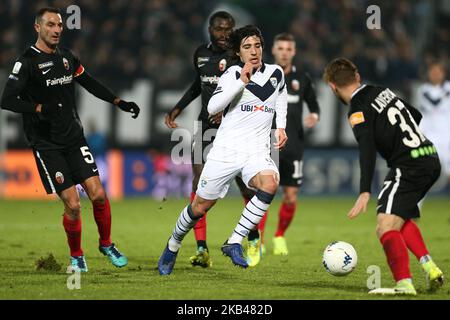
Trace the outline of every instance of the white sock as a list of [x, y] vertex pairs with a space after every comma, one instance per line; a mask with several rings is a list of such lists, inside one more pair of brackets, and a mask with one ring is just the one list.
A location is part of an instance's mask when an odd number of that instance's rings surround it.
[[170, 251], [174, 252], [178, 252], [181, 246], [182, 241], [187, 233], [194, 227], [197, 222], [199, 218], [194, 216], [190, 205], [187, 205], [182, 211], [176, 223], [176, 225], [170, 238], [168, 242], [168, 246]]
[[228, 244], [237, 243], [241, 243], [242, 241], [255, 226], [260, 222], [270, 205], [258, 199], [259, 198], [255, 195], [247, 204], [242, 212], [241, 217], [237, 225], [232, 234], [228, 240]]

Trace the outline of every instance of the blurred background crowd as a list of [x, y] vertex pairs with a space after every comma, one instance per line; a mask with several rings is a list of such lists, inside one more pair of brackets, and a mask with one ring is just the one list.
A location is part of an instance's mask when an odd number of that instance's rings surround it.
[[[273, 36], [279, 32], [290, 31], [296, 36], [299, 53], [296, 61], [315, 78], [319, 79], [327, 61], [338, 56], [345, 56], [355, 60], [366, 80], [382, 83], [387, 86], [394, 86], [408, 94], [408, 81], [423, 78], [426, 67], [432, 59], [440, 59], [448, 62], [450, 49], [450, 31], [447, 25], [450, 20], [450, 1], [436, 0], [367, 1], [363, 0], [233, 0], [229, 1], [203, 0], [118, 0], [104, 1], [82, 0], [78, 1], [68, 0], [38, 1], [16, 0], [1, 0], [0, 5], [0, 26], [2, 30], [0, 40], [0, 68], [10, 68], [14, 60], [27, 46], [35, 41], [35, 34], [31, 26], [38, 7], [49, 5], [65, 8], [75, 3], [82, 9], [82, 30], [66, 30], [62, 43], [75, 51], [92, 73], [107, 83], [113, 89], [124, 88], [138, 78], [147, 78], [164, 88], [182, 88], [193, 78], [192, 54], [199, 44], [208, 40], [206, 29], [207, 19], [211, 12], [219, 8], [227, 9], [236, 16], [238, 26], [253, 22], [262, 29], [267, 41], [266, 52], [270, 61], [270, 48]], [[373, 4], [381, 6], [382, 30], [369, 30], [366, 26], [367, 15], [366, 8]]]
[[[418, 86], [426, 80], [426, 72], [432, 60], [441, 60], [448, 68], [450, 47], [450, 0], [159, 0], [47, 0], [0, 0], [0, 89], [6, 80], [15, 60], [25, 49], [36, 41], [36, 34], [33, 28], [34, 17], [39, 8], [50, 6], [59, 7], [65, 21], [72, 15], [65, 10], [75, 4], [81, 9], [81, 30], [65, 29], [61, 43], [76, 53], [88, 71], [122, 97], [139, 102], [141, 109], [140, 119], [134, 120], [82, 90], [78, 90], [78, 111], [105, 184], [113, 198], [149, 194], [162, 199], [168, 196], [188, 195], [191, 187], [191, 168], [189, 164], [175, 165], [170, 155], [177, 141], [172, 139], [173, 132], [164, 125], [164, 116], [173, 107], [194, 78], [193, 53], [199, 45], [209, 41], [207, 29], [209, 17], [213, 11], [226, 10], [236, 18], [236, 27], [252, 24], [259, 26], [265, 38], [265, 62], [271, 62], [272, 39], [277, 33], [290, 32], [296, 37], [298, 51], [295, 63], [310, 74], [315, 81], [319, 103], [322, 109], [320, 125], [306, 133], [305, 174], [305, 194], [317, 195], [354, 192], [358, 189], [358, 157], [353, 135], [337, 99], [321, 80], [323, 68], [333, 58], [343, 56], [354, 60], [359, 68], [364, 82], [374, 83], [389, 87], [414, 104]], [[31, 152], [24, 137], [21, 116], [10, 112], [0, 112], [0, 197], [17, 198], [45, 198]], [[177, 121], [183, 129], [191, 130], [201, 107], [197, 98]], [[374, 11], [366, 12], [371, 4], [380, 7], [381, 29], [370, 30], [367, 26], [367, 21]], [[189, 160], [190, 142], [186, 143], [186, 153]], [[384, 168], [380, 167], [378, 177], [384, 177]]]

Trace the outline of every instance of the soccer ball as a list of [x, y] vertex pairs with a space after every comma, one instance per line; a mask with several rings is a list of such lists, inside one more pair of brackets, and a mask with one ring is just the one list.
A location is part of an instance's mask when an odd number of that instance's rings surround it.
[[355, 268], [357, 264], [357, 254], [355, 250], [351, 244], [341, 241], [336, 241], [329, 244], [325, 249], [323, 254], [323, 258], [322, 262], [326, 270], [331, 274], [335, 276], [344, 276], [352, 272]]

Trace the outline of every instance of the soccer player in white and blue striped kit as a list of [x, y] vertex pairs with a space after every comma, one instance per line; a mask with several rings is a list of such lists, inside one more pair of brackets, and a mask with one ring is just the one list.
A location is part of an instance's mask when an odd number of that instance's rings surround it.
[[230, 37], [230, 44], [234, 52], [240, 57], [241, 63], [231, 67], [221, 76], [217, 87], [208, 104], [208, 112], [213, 115], [223, 110], [223, 118], [199, 181], [196, 196], [191, 204], [183, 209], [165, 249], [158, 261], [158, 270], [161, 275], [167, 275], [172, 272], [181, 243], [186, 234], [191, 230], [199, 218], [205, 214], [218, 200], [226, 195], [230, 184], [237, 175], [241, 175], [244, 182], [248, 187], [256, 190], [256, 194], [246, 206], [235, 229], [222, 247], [223, 254], [231, 258], [233, 264], [244, 268], [248, 267], [241, 245], [242, 240], [260, 221], [273, 199], [279, 184], [279, 172], [270, 155], [270, 136], [272, 123], [275, 112], [277, 113], [275, 135], [276, 139], [275, 148], [280, 150], [286, 144], [287, 138], [285, 131], [287, 107], [287, 94], [283, 70], [277, 65], [265, 64], [261, 61], [264, 41], [260, 31], [257, 27], [249, 25], [234, 31]]

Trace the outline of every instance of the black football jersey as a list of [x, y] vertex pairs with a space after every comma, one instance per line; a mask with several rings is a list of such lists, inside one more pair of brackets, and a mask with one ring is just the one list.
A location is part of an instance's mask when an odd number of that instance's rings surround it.
[[437, 157], [436, 150], [433, 145], [420, 131], [418, 125], [422, 117], [419, 111], [408, 103], [397, 96], [390, 89], [368, 85], [362, 85], [352, 96], [348, 118], [354, 134], [358, 142], [360, 151], [361, 182], [360, 191], [369, 193], [375, 166], [377, 152], [385, 159], [390, 168], [410, 169], [425, 168], [428, 157]]
[[303, 102], [306, 102], [309, 112], [320, 114], [320, 110], [310, 75], [304, 72], [300, 72], [295, 66], [292, 66], [291, 70], [292, 71], [285, 75], [285, 79], [287, 87], [288, 97], [288, 107], [286, 129], [286, 133], [288, 137], [287, 144], [281, 152], [280, 156], [296, 155], [303, 152], [304, 129], [303, 126]]
[[209, 115], [207, 110], [207, 106], [210, 99], [217, 86], [220, 77], [228, 67], [238, 62], [237, 56], [228, 51], [226, 51], [216, 47], [210, 43], [211, 44], [203, 44], [197, 48], [193, 56], [193, 60], [196, 76], [194, 81], [189, 89], [176, 105], [183, 109], [189, 105], [198, 95], [201, 95], [202, 108], [199, 115], [198, 120], [206, 123], [208, 127], [218, 128], [218, 124], [212, 124], [209, 120]]
[[73, 55], [69, 49], [59, 48], [54, 53], [48, 54], [32, 46], [23, 53], [15, 63], [5, 87], [4, 95], [13, 95], [18, 97], [22, 100], [34, 104], [58, 103], [62, 105], [61, 111], [53, 114], [29, 113], [23, 113], [23, 125], [26, 136], [31, 146], [39, 150], [61, 149], [83, 138], [83, 128], [75, 107], [75, 88], [74, 81], [76, 77], [83, 73], [84, 69], [78, 58]]

